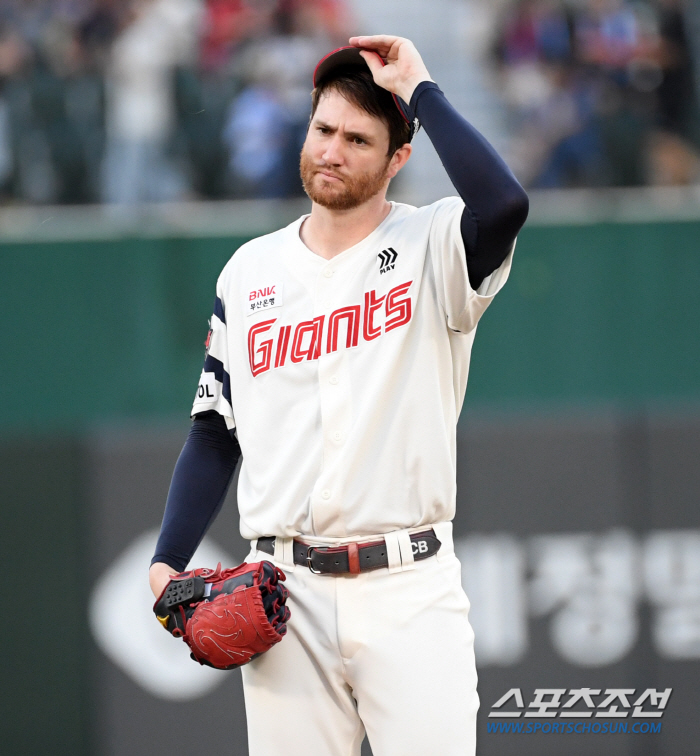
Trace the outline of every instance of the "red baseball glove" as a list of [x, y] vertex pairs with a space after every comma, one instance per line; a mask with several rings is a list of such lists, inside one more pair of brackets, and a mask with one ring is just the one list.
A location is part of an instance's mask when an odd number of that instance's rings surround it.
[[284, 573], [267, 560], [256, 563], [244, 563], [235, 568], [222, 570], [220, 563], [215, 570], [203, 568], [174, 575], [155, 603], [153, 609], [159, 622], [175, 637], [182, 637], [191, 650], [192, 658], [200, 663], [219, 669], [232, 669], [246, 664], [280, 641], [286, 633], [290, 612], [285, 603], [289, 593], [282, 582], [285, 578]]

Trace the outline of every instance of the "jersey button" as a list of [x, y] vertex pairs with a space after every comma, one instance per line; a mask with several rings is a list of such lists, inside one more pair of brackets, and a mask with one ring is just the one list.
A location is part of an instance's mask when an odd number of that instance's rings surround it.
[[340, 432], [336, 431], [333, 435], [334, 440], [338, 442], [339, 441], [341, 440], [342, 436], [342, 435]]
[[333, 375], [329, 380], [329, 383], [333, 385], [337, 385], [339, 381], [337, 376]]
[[333, 270], [328, 268], [324, 271], [324, 276], [327, 278], [331, 278], [333, 274]]
[[326, 500], [330, 499], [331, 495], [331, 491], [327, 489], [324, 489], [321, 494], [323, 499]]

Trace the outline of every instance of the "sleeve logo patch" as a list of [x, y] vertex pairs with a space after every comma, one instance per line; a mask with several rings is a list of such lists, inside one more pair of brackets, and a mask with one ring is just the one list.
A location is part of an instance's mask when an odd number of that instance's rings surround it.
[[268, 285], [260, 286], [250, 290], [247, 296], [244, 307], [247, 316], [263, 310], [268, 310], [272, 308], [282, 306], [283, 302], [283, 285], [279, 283]]
[[194, 404], [203, 403], [210, 403], [216, 400], [219, 396], [219, 392], [214, 373], [203, 372], [201, 375], [195, 398]]

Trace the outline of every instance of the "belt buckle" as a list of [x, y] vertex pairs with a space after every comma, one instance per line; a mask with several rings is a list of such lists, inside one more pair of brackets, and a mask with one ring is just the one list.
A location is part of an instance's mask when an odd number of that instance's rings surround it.
[[305, 559], [306, 564], [310, 571], [314, 574], [323, 574], [323, 572], [319, 570], [314, 570], [312, 563], [312, 553], [314, 550], [318, 550], [318, 547], [309, 546], [307, 551], [307, 555]]

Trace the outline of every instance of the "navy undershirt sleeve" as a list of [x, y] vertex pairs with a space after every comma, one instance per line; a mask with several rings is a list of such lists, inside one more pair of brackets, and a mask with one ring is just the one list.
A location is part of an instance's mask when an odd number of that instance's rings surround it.
[[430, 139], [450, 179], [465, 204], [461, 222], [461, 231], [465, 246], [470, 284], [475, 291], [486, 277], [499, 267], [508, 255], [517, 234], [527, 218], [529, 204], [527, 195], [505, 163], [484, 137], [455, 110], [435, 82], [426, 81], [419, 84], [412, 95], [410, 105]]
[[163, 562], [180, 572], [184, 570], [209, 527], [221, 509], [236, 468], [241, 452], [237, 439], [228, 431], [224, 418], [216, 412], [209, 411], [195, 417], [186, 441], [175, 467], [168, 495], [160, 534], [152, 562]]

